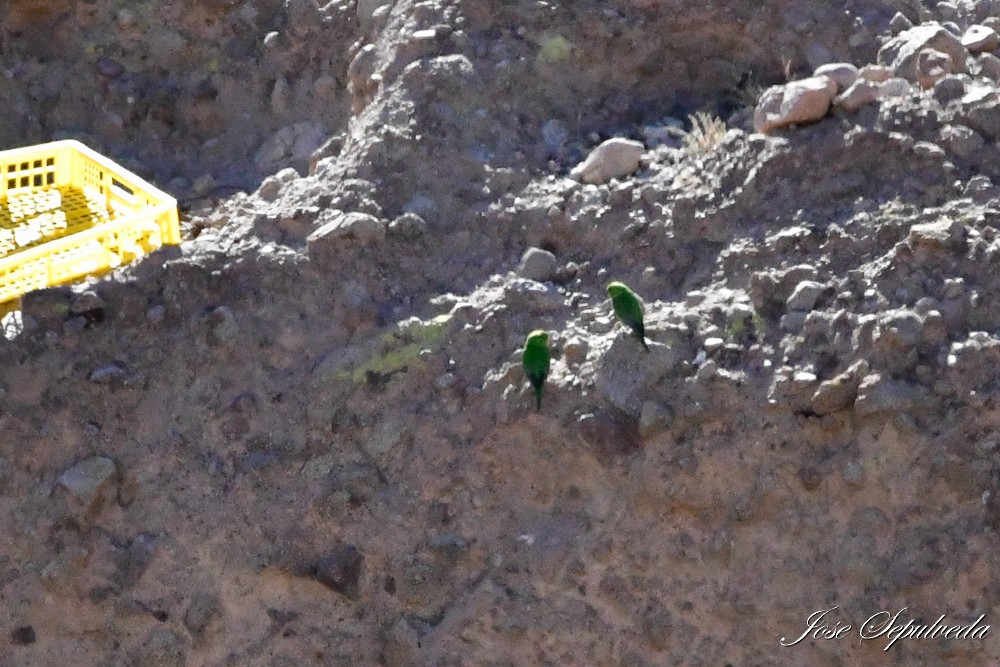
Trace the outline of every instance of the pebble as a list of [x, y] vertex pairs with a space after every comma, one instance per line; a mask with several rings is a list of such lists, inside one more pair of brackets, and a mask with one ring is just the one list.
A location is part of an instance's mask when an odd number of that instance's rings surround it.
[[318, 581], [336, 592], [352, 600], [360, 600], [360, 583], [364, 562], [364, 557], [354, 545], [345, 545], [325, 554], [318, 560], [315, 569], [315, 576]]
[[165, 307], [161, 304], [157, 304], [147, 310], [146, 315], [147, 322], [152, 325], [156, 325], [163, 321], [165, 317]]
[[409, 241], [413, 241], [422, 237], [427, 232], [427, 222], [419, 215], [415, 213], [409, 212], [401, 215], [396, 218], [389, 224], [387, 233], [394, 237]]
[[101, 456], [97, 456], [83, 460], [67, 470], [59, 477], [59, 484], [68, 490], [85, 505], [89, 505], [98, 495], [102, 489], [116, 473], [115, 463], [109, 458]]
[[852, 485], [859, 485], [863, 479], [864, 469], [860, 462], [852, 460], [845, 463], [842, 472], [842, 476], [845, 482]]
[[721, 348], [725, 342], [723, 338], [719, 337], [710, 337], [705, 339], [704, 344], [704, 348], [706, 352], [710, 354]]
[[221, 603], [217, 595], [201, 591], [194, 595], [183, 617], [183, 622], [188, 631], [196, 637], [202, 636], [206, 628], [214, 618], [220, 614], [221, 608]]
[[105, 384], [109, 383], [125, 374], [125, 370], [119, 365], [113, 363], [95, 369], [87, 376], [89, 381], [100, 384]]
[[912, 23], [905, 15], [898, 11], [890, 20], [888, 28], [892, 33], [897, 34], [901, 33], [913, 27]]
[[879, 88], [879, 98], [884, 99], [908, 96], [912, 91], [912, 86], [909, 81], [900, 77], [893, 77], [882, 83]]
[[569, 137], [569, 131], [564, 123], [557, 119], [550, 119], [542, 125], [541, 131], [544, 143], [547, 148], [553, 152], [557, 152], [565, 144]]
[[980, 55], [977, 61], [981, 74], [995, 81], [1000, 81], [1000, 58], [990, 53], [985, 53]]

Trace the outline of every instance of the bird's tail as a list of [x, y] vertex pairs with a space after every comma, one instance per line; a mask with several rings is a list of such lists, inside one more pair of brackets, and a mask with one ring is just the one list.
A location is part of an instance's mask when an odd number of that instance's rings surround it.
[[542, 391], [542, 387], [535, 387], [536, 407], [536, 411], [540, 411], [541, 407]]
[[645, 351], [649, 354], [650, 350], [646, 342], [644, 337], [643, 337], [639, 339]]

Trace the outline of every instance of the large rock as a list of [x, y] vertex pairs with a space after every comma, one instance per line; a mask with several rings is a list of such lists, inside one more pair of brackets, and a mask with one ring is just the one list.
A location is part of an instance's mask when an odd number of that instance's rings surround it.
[[843, 91], [850, 87], [859, 78], [859, 69], [854, 65], [850, 63], [828, 63], [817, 68], [814, 72], [814, 76], [826, 76], [834, 80], [838, 87], [838, 91]]
[[649, 340], [650, 353], [645, 353], [638, 342], [632, 336], [623, 332], [616, 337], [610, 348], [601, 358], [596, 377], [597, 390], [615, 407], [637, 418], [640, 416], [643, 403], [643, 392], [659, 381], [679, 365], [684, 358], [678, 349], [680, 345], [668, 346]]
[[817, 415], [826, 415], [852, 406], [856, 400], [860, 383], [869, 371], [869, 364], [864, 360], [859, 360], [842, 373], [831, 379], [821, 383], [813, 395], [811, 401], [811, 408]]
[[541, 248], [531, 247], [524, 254], [518, 267], [517, 272], [521, 277], [536, 281], [543, 282], [551, 280], [555, 273], [557, 266], [557, 260], [554, 254]]
[[928, 396], [918, 387], [904, 381], [891, 379], [875, 372], [865, 377], [859, 385], [857, 398], [854, 404], [854, 413], [859, 416], [868, 416], [881, 413], [895, 413], [909, 411], [917, 408], [926, 407], [930, 404]]
[[346, 213], [342, 211], [335, 211], [328, 217], [332, 218], [309, 235], [307, 242], [311, 258], [321, 247], [344, 240], [349, 239], [365, 244], [375, 243], [384, 239], [386, 235], [386, 226], [382, 221], [371, 215], [358, 212]]
[[858, 79], [848, 88], [834, 100], [833, 104], [847, 112], [853, 112], [865, 105], [878, 101], [880, 88], [879, 83], [865, 79]]
[[977, 24], [969, 27], [963, 35], [961, 39], [961, 44], [972, 53], [977, 53], [996, 50], [1000, 45], [1000, 35], [992, 28], [982, 25]]
[[892, 67], [896, 75], [914, 83], [918, 82], [920, 54], [928, 48], [945, 54], [951, 58], [953, 72], [965, 72], [967, 51], [958, 38], [938, 23], [930, 22], [904, 31], [884, 45], [878, 53], [878, 62]]
[[572, 170], [570, 176], [575, 179], [590, 184], [606, 183], [613, 178], [621, 178], [635, 172], [639, 167], [641, 157], [645, 149], [641, 142], [619, 138], [612, 138], [602, 143], [591, 152], [586, 159]]
[[769, 88], [761, 97], [754, 114], [754, 126], [756, 131], [766, 133], [772, 130], [791, 125], [818, 121], [826, 115], [838, 89], [837, 84], [832, 78], [825, 76], [815, 76], [809, 78]]
[[917, 55], [916, 64], [916, 77], [914, 81], [923, 89], [930, 89], [939, 81], [955, 71], [955, 63], [953, 58], [947, 53], [933, 49], [924, 49]]

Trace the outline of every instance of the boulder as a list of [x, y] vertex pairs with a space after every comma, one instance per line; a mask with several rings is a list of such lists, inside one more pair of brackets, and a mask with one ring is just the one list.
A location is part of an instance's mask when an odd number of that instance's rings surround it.
[[754, 127], [756, 131], [766, 133], [772, 130], [791, 125], [818, 121], [826, 115], [837, 92], [837, 84], [832, 78], [825, 76], [815, 76], [809, 78], [770, 88], [762, 95], [754, 112]]
[[641, 157], [645, 150], [644, 146], [641, 142], [620, 138], [612, 138], [602, 143], [593, 150], [583, 162], [579, 164], [571, 171], [570, 176], [575, 179], [588, 184], [598, 184], [605, 183], [614, 178], [621, 178], [629, 175], [638, 170]]

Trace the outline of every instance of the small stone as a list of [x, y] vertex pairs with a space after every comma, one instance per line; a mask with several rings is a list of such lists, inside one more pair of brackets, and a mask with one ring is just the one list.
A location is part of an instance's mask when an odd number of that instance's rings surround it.
[[426, 221], [420, 216], [415, 213], [409, 212], [401, 215], [393, 220], [389, 225], [387, 231], [390, 236], [404, 240], [411, 241], [419, 239], [426, 233], [427, 227]]
[[902, 412], [910, 410], [926, 403], [926, 398], [918, 388], [902, 380], [895, 380], [887, 378], [877, 373], [873, 373], [864, 378], [859, 386], [857, 399], [854, 405], [855, 414], [859, 416], [867, 416], [885, 412]]
[[428, 548], [437, 557], [448, 563], [456, 563], [469, 554], [469, 541], [455, 533], [447, 533], [445, 534], [433, 537], [428, 542]]
[[878, 101], [880, 88], [878, 83], [865, 79], [858, 79], [847, 89], [833, 101], [834, 105], [848, 112], [853, 112], [865, 105]]
[[961, 77], [954, 75], [949, 75], [940, 79], [933, 87], [933, 96], [942, 106], [946, 106], [950, 102], [962, 98], [965, 93], [965, 83]]
[[641, 142], [620, 138], [612, 138], [602, 143], [593, 150], [583, 162], [574, 167], [570, 174], [571, 178], [590, 184], [599, 184], [606, 183], [613, 178], [622, 178], [631, 174], [638, 170], [640, 165], [640, 160], [645, 150], [644, 146]]
[[889, 348], [899, 351], [907, 350], [916, 346], [920, 341], [923, 335], [924, 324], [923, 320], [918, 313], [908, 310], [900, 310], [882, 314], [879, 318], [879, 323], [875, 335], [875, 342], [881, 349]]
[[946, 125], [940, 130], [941, 142], [948, 151], [960, 157], [969, 158], [976, 154], [983, 149], [985, 142], [981, 135], [965, 125]]
[[696, 379], [703, 382], [714, 378], [719, 375], [719, 364], [714, 360], [710, 359], [703, 362], [699, 367], [695, 375]]
[[146, 313], [146, 319], [149, 324], [154, 325], [161, 323], [165, 317], [165, 308], [161, 303], [148, 309]]
[[184, 615], [183, 622], [189, 632], [196, 637], [200, 637], [214, 617], [219, 615], [221, 608], [220, 600], [216, 595], [205, 592], [198, 592], [193, 597]]
[[859, 71], [857, 67], [850, 63], [842, 62], [840, 63], [831, 63], [820, 66], [814, 72], [814, 76], [827, 76], [835, 81], [839, 91], [843, 91], [849, 88], [857, 79], [859, 75]]
[[977, 62], [981, 74], [986, 77], [995, 81], [1000, 81], [1000, 58], [990, 53], [984, 53], [979, 56]]
[[386, 226], [377, 218], [369, 214], [357, 212], [344, 213], [343, 211], [333, 211], [331, 215], [332, 219], [318, 228], [308, 236], [307, 243], [311, 258], [318, 248], [343, 239], [352, 239], [364, 244], [376, 243], [384, 240], [386, 233]]
[[889, 66], [870, 64], [863, 67], [859, 70], [859, 78], [865, 80], [875, 83], [882, 83], [888, 80], [894, 76], [892, 69]]
[[564, 123], [557, 119], [550, 119], [543, 124], [541, 129], [544, 145], [553, 153], [558, 152], [563, 146], [569, 138], [569, 131]]
[[166, 627], [154, 627], [143, 641], [138, 644], [133, 650], [129, 651], [130, 663], [133, 667], [183, 667], [187, 663], [185, 646], [186, 642], [174, 631]]
[[80, 316], [72, 317], [66, 320], [63, 324], [63, 332], [66, 334], [72, 334], [81, 332], [86, 329], [88, 323], [87, 318]]
[[796, 311], [807, 312], [812, 310], [820, 296], [822, 295], [826, 288], [823, 284], [815, 281], [806, 280], [799, 283], [787, 300], [786, 306], [789, 311]]
[[822, 382], [811, 399], [811, 408], [816, 414], [823, 416], [852, 406], [856, 400], [859, 386], [862, 380], [869, 371], [868, 363], [863, 360], [859, 360], [842, 373], [832, 379]]
[[907, 243], [915, 249], [922, 246], [945, 249], [956, 245], [961, 238], [962, 228], [960, 224], [956, 226], [954, 221], [948, 220], [943, 220], [937, 222], [917, 224], [912, 226], [907, 237]]
[[586, 360], [588, 348], [586, 341], [582, 338], [578, 337], [572, 337], [563, 344], [562, 349], [563, 355], [567, 362], [574, 364], [579, 364]]
[[20, 646], [29, 645], [36, 642], [36, 634], [34, 629], [31, 625], [17, 626], [11, 633], [11, 643]]
[[879, 98], [884, 99], [908, 96], [912, 91], [912, 86], [909, 81], [900, 77], [893, 77], [882, 83], [879, 88]]
[[215, 308], [205, 317], [210, 330], [209, 342], [215, 345], [224, 345], [233, 342], [239, 335], [239, 326], [236, 320], [236, 316], [228, 306], [224, 305]]
[[328, 138], [329, 132], [320, 121], [303, 121], [277, 130], [268, 140], [263, 143], [254, 156], [254, 163], [263, 173], [273, 173], [286, 166], [291, 166], [304, 172], [312, 155]]
[[535, 247], [531, 247], [525, 252], [517, 269], [517, 274], [524, 278], [541, 282], [551, 281], [555, 274], [557, 266], [557, 260], [554, 254], [548, 251]]
[[710, 354], [721, 348], [725, 343], [724, 339], [720, 337], [714, 337], [714, 336], [705, 339], [703, 346], [706, 352]]
[[793, 311], [785, 314], [780, 318], [779, 325], [784, 332], [789, 333], [796, 333], [802, 330], [806, 320], [808, 313], [803, 311]]
[[864, 472], [863, 466], [857, 461], [852, 460], [845, 463], [843, 468], [842, 475], [845, 482], [852, 485], [858, 485], [862, 480]]
[[360, 579], [362, 573], [364, 558], [354, 545], [346, 545], [324, 555], [318, 561], [315, 570], [315, 577], [321, 583], [351, 600], [358, 600], [360, 596]]
[[961, 38], [961, 42], [971, 53], [975, 54], [986, 51], [993, 51], [1000, 47], [1000, 35], [992, 28], [982, 25], [977, 24], [969, 27], [965, 32]]
[[21, 306], [22, 318], [26, 323], [29, 319], [36, 322], [40, 328], [48, 330], [61, 330], [63, 321], [69, 314], [73, 295], [67, 287], [53, 287], [29, 292], [21, 298]]
[[824, 76], [815, 76], [809, 78], [789, 83], [782, 86], [771, 86], [761, 97], [754, 114], [754, 127], [757, 132], [766, 133], [772, 130], [791, 125], [818, 121], [826, 115], [837, 92], [837, 84], [832, 78]]
[[59, 479], [59, 483], [67, 489], [85, 505], [89, 505], [98, 495], [102, 489], [112, 478], [116, 473], [115, 463], [109, 458], [101, 456], [96, 456], [82, 461], [65, 471]]
[[104, 310], [105, 306], [104, 302], [97, 293], [90, 289], [75, 296], [70, 305], [70, 313], [78, 315], [88, 313], [96, 313]]
[[776, 370], [767, 398], [769, 403], [788, 407], [795, 410], [803, 410], [809, 407], [810, 399], [817, 389], [818, 381], [814, 373], [806, 371], [797, 371], [787, 366]]
[[362, 31], [367, 32], [371, 26], [375, 12], [380, 8], [386, 5], [391, 4], [392, 0], [358, 0], [356, 7], [356, 15]]
[[264, 201], [269, 202], [275, 201], [281, 193], [283, 186], [282, 180], [276, 175], [271, 175], [264, 179], [257, 191], [257, 196]]
[[673, 413], [669, 406], [652, 401], [645, 401], [642, 406], [639, 421], [639, 435], [641, 439], [645, 440], [669, 427], [673, 419]]
[[123, 368], [116, 364], [109, 364], [93, 370], [88, 376], [88, 380], [100, 384], [106, 384], [117, 378], [123, 376], [125, 372]]
[[105, 56], [102, 56], [97, 59], [96, 66], [97, 72], [102, 76], [109, 79], [116, 79], [122, 76], [125, 71], [125, 67], [118, 61]]
[[215, 177], [211, 174], [205, 174], [195, 179], [192, 185], [192, 189], [196, 195], [202, 196], [207, 194], [213, 190], [216, 184]]
[[913, 27], [912, 23], [905, 15], [898, 11], [890, 20], [889, 25], [889, 30], [894, 34], [899, 34]]

